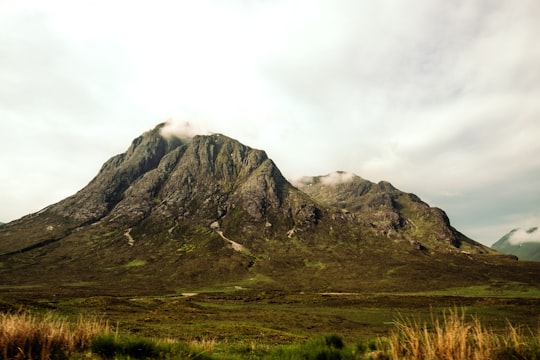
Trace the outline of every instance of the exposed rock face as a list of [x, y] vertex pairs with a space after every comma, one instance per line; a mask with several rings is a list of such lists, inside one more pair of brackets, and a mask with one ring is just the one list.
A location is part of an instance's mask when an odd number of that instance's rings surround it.
[[[163, 157], [174, 149], [182, 145], [181, 141], [177, 139], [166, 139], [160, 135], [160, 130], [165, 124], [160, 124], [154, 129], [135, 139], [125, 153], [113, 157], [104, 164], [96, 177], [84, 188], [76, 194], [50, 207], [48, 211], [72, 219], [80, 224], [91, 223], [101, 219], [117, 206], [120, 201], [128, 195], [134, 195], [133, 192], [129, 193], [127, 191], [131, 186], [160, 165]], [[152, 187], [159, 187], [159, 179], [157, 179], [144, 190], [155, 191]], [[131, 201], [137, 201], [141, 194], [137, 194]]]
[[[375, 234], [392, 238], [408, 239], [417, 249], [440, 248], [445, 243], [456, 249], [460, 248], [463, 240], [472, 245], [472, 241], [451, 227], [448, 217], [441, 209], [431, 207], [422, 201], [416, 195], [402, 192], [387, 182], [373, 183], [353, 174], [342, 172], [336, 172], [324, 176], [304, 177], [294, 183], [301, 190], [323, 204], [339, 208], [353, 216], [355, 220], [370, 229]], [[487, 252], [485, 247], [479, 246], [473, 250], [483, 253]]]
[[176, 217], [189, 216], [195, 213], [208, 218], [221, 218], [230, 211], [232, 207], [240, 206], [255, 220], [262, 220], [269, 209], [276, 211], [281, 207], [283, 200], [287, 195], [288, 189], [288, 184], [274, 164], [263, 151], [251, 149], [223, 135], [214, 135], [210, 136], [196, 136], [178, 161], [168, 180], [158, 194], [162, 202], [156, 211]]

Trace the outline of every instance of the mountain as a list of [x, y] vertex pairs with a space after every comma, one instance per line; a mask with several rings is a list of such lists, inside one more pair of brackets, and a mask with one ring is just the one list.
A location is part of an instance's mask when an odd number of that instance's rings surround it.
[[425, 249], [445, 251], [453, 251], [458, 250], [479, 253], [489, 253], [488, 249], [466, 237], [451, 226], [447, 215], [440, 209], [431, 207], [422, 201], [416, 195], [400, 191], [384, 180], [376, 184], [350, 173], [340, 171], [323, 176], [304, 177], [296, 181], [295, 185], [304, 192], [325, 205], [338, 208], [349, 215], [365, 227], [372, 229], [375, 234], [395, 239], [406, 240], [418, 249]]
[[523, 265], [466, 237], [453, 228], [443, 210], [430, 207], [414, 195], [399, 191], [387, 182], [373, 183], [351, 174], [341, 173], [302, 179], [294, 185], [287, 181], [264, 151], [251, 148], [221, 134], [181, 138], [161, 136], [166, 124], [161, 124], [134, 140], [126, 152], [110, 158], [90, 183], [74, 195], [34, 213], [0, 227], [0, 281], [4, 288], [39, 289], [62, 292], [71, 290], [108, 293], [157, 293], [226, 287], [301, 290], [349, 291], [410, 290], [484, 283], [493, 278], [530, 283], [531, 272], [540, 274], [540, 268], [520, 270]]
[[526, 230], [522, 229], [513, 229], [492, 245], [492, 248], [503, 253], [512, 254], [524, 260], [540, 261], [540, 231], [538, 231], [538, 227], [532, 227]]

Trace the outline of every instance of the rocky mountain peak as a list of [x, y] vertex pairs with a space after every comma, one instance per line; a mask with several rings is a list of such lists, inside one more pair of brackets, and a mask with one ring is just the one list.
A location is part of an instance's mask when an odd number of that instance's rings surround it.
[[190, 139], [162, 136], [161, 131], [166, 124], [161, 124], [134, 140], [125, 153], [114, 156], [105, 163], [95, 178], [84, 188], [74, 195], [50, 207], [47, 211], [67, 218], [81, 225], [104, 221], [121, 221], [127, 224], [134, 224], [150, 216], [166, 219], [179, 219], [196, 216], [209, 219], [219, 219], [237, 205], [246, 211], [253, 219], [262, 220], [269, 209], [278, 210], [282, 205], [290, 186], [274, 163], [264, 151], [250, 148], [222, 134], [198, 135]]
[[269, 207], [276, 209], [280, 207], [287, 190], [288, 183], [284, 178], [273, 162], [269, 159], [264, 151], [253, 149], [220, 134], [205, 136], [195, 136], [177, 161], [167, 180], [159, 191], [158, 196], [162, 201], [157, 212], [168, 217], [181, 217], [191, 216], [195, 213], [205, 218], [222, 217], [233, 207], [240, 206], [255, 219], [262, 219]]

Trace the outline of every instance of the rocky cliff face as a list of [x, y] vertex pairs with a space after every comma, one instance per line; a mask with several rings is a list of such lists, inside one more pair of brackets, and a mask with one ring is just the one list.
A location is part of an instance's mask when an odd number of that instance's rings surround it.
[[[161, 136], [162, 124], [134, 140], [126, 152], [109, 159], [90, 183], [74, 195], [33, 214], [0, 227], [0, 279], [6, 283], [23, 281], [77, 283], [83, 280], [108, 286], [112, 279], [139, 285], [138, 279], [152, 279], [152, 286], [173, 286], [229, 282], [233, 279], [262, 279], [275, 283], [291, 282], [302, 288], [333, 287], [337, 276], [346, 288], [357, 288], [362, 281], [371, 288], [380, 280], [386, 285], [389, 272], [395, 276], [409, 276], [403, 269], [410, 268], [412, 273], [434, 266], [430, 257], [453, 255], [458, 263], [471, 260], [472, 255], [495, 253], [489, 249], [469, 239], [452, 228], [445, 213], [422, 202], [417, 196], [399, 191], [388, 182], [372, 183], [352, 174], [340, 173], [308, 178], [291, 185], [264, 151], [250, 148], [229, 137], [219, 134], [182, 139]], [[30, 280], [25, 274], [33, 274]]]
[[[179, 139], [166, 139], [160, 135], [160, 130], [165, 124], [161, 124], [154, 129], [136, 138], [126, 152], [113, 157], [104, 164], [95, 178], [84, 188], [74, 195], [50, 207], [46, 211], [69, 219], [80, 225], [92, 223], [111, 213], [117, 205], [125, 199], [135, 201], [144, 199], [140, 197], [145, 197], [142, 191], [147, 191], [149, 196], [159, 188], [160, 181], [163, 181], [166, 176], [166, 172], [161, 171], [162, 177], [149, 182], [150, 174], [154, 174], [165, 168], [172, 152], [176, 154], [183, 144]], [[132, 188], [142, 181], [146, 181], [148, 186], [138, 194], [133, 194]]]

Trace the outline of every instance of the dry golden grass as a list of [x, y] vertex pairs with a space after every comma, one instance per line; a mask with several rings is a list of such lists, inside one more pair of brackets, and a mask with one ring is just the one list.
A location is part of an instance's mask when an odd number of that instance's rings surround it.
[[485, 328], [475, 316], [467, 318], [464, 312], [455, 309], [444, 314], [442, 322], [432, 317], [432, 321], [429, 326], [413, 320], [400, 319], [396, 324], [396, 328], [391, 334], [388, 345], [388, 354], [393, 359], [481, 360], [504, 359], [540, 359], [540, 330], [535, 333], [527, 329], [516, 327], [508, 323], [506, 331], [502, 334], [495, 334], [491, 329]]
[[217, 343], [217, 340], [213, 338], [202, 338], [200, 339], [192, 339], [187, 341], [187, 345], [194, 351], [198, 353], [212, 353], [214, 350]]
[[40, 317], [23, 312], [12, 314], [0, 314], [0, 358], [5, 359], [44, 359], [66, 358], [73, 353], [87, 349], [95, 336], [101, 333], [109, 331], [108, 324], [96, 318], [85, 318], [81, 316], [75, 324], [71, 324], [65, 319], [50, 313]]

